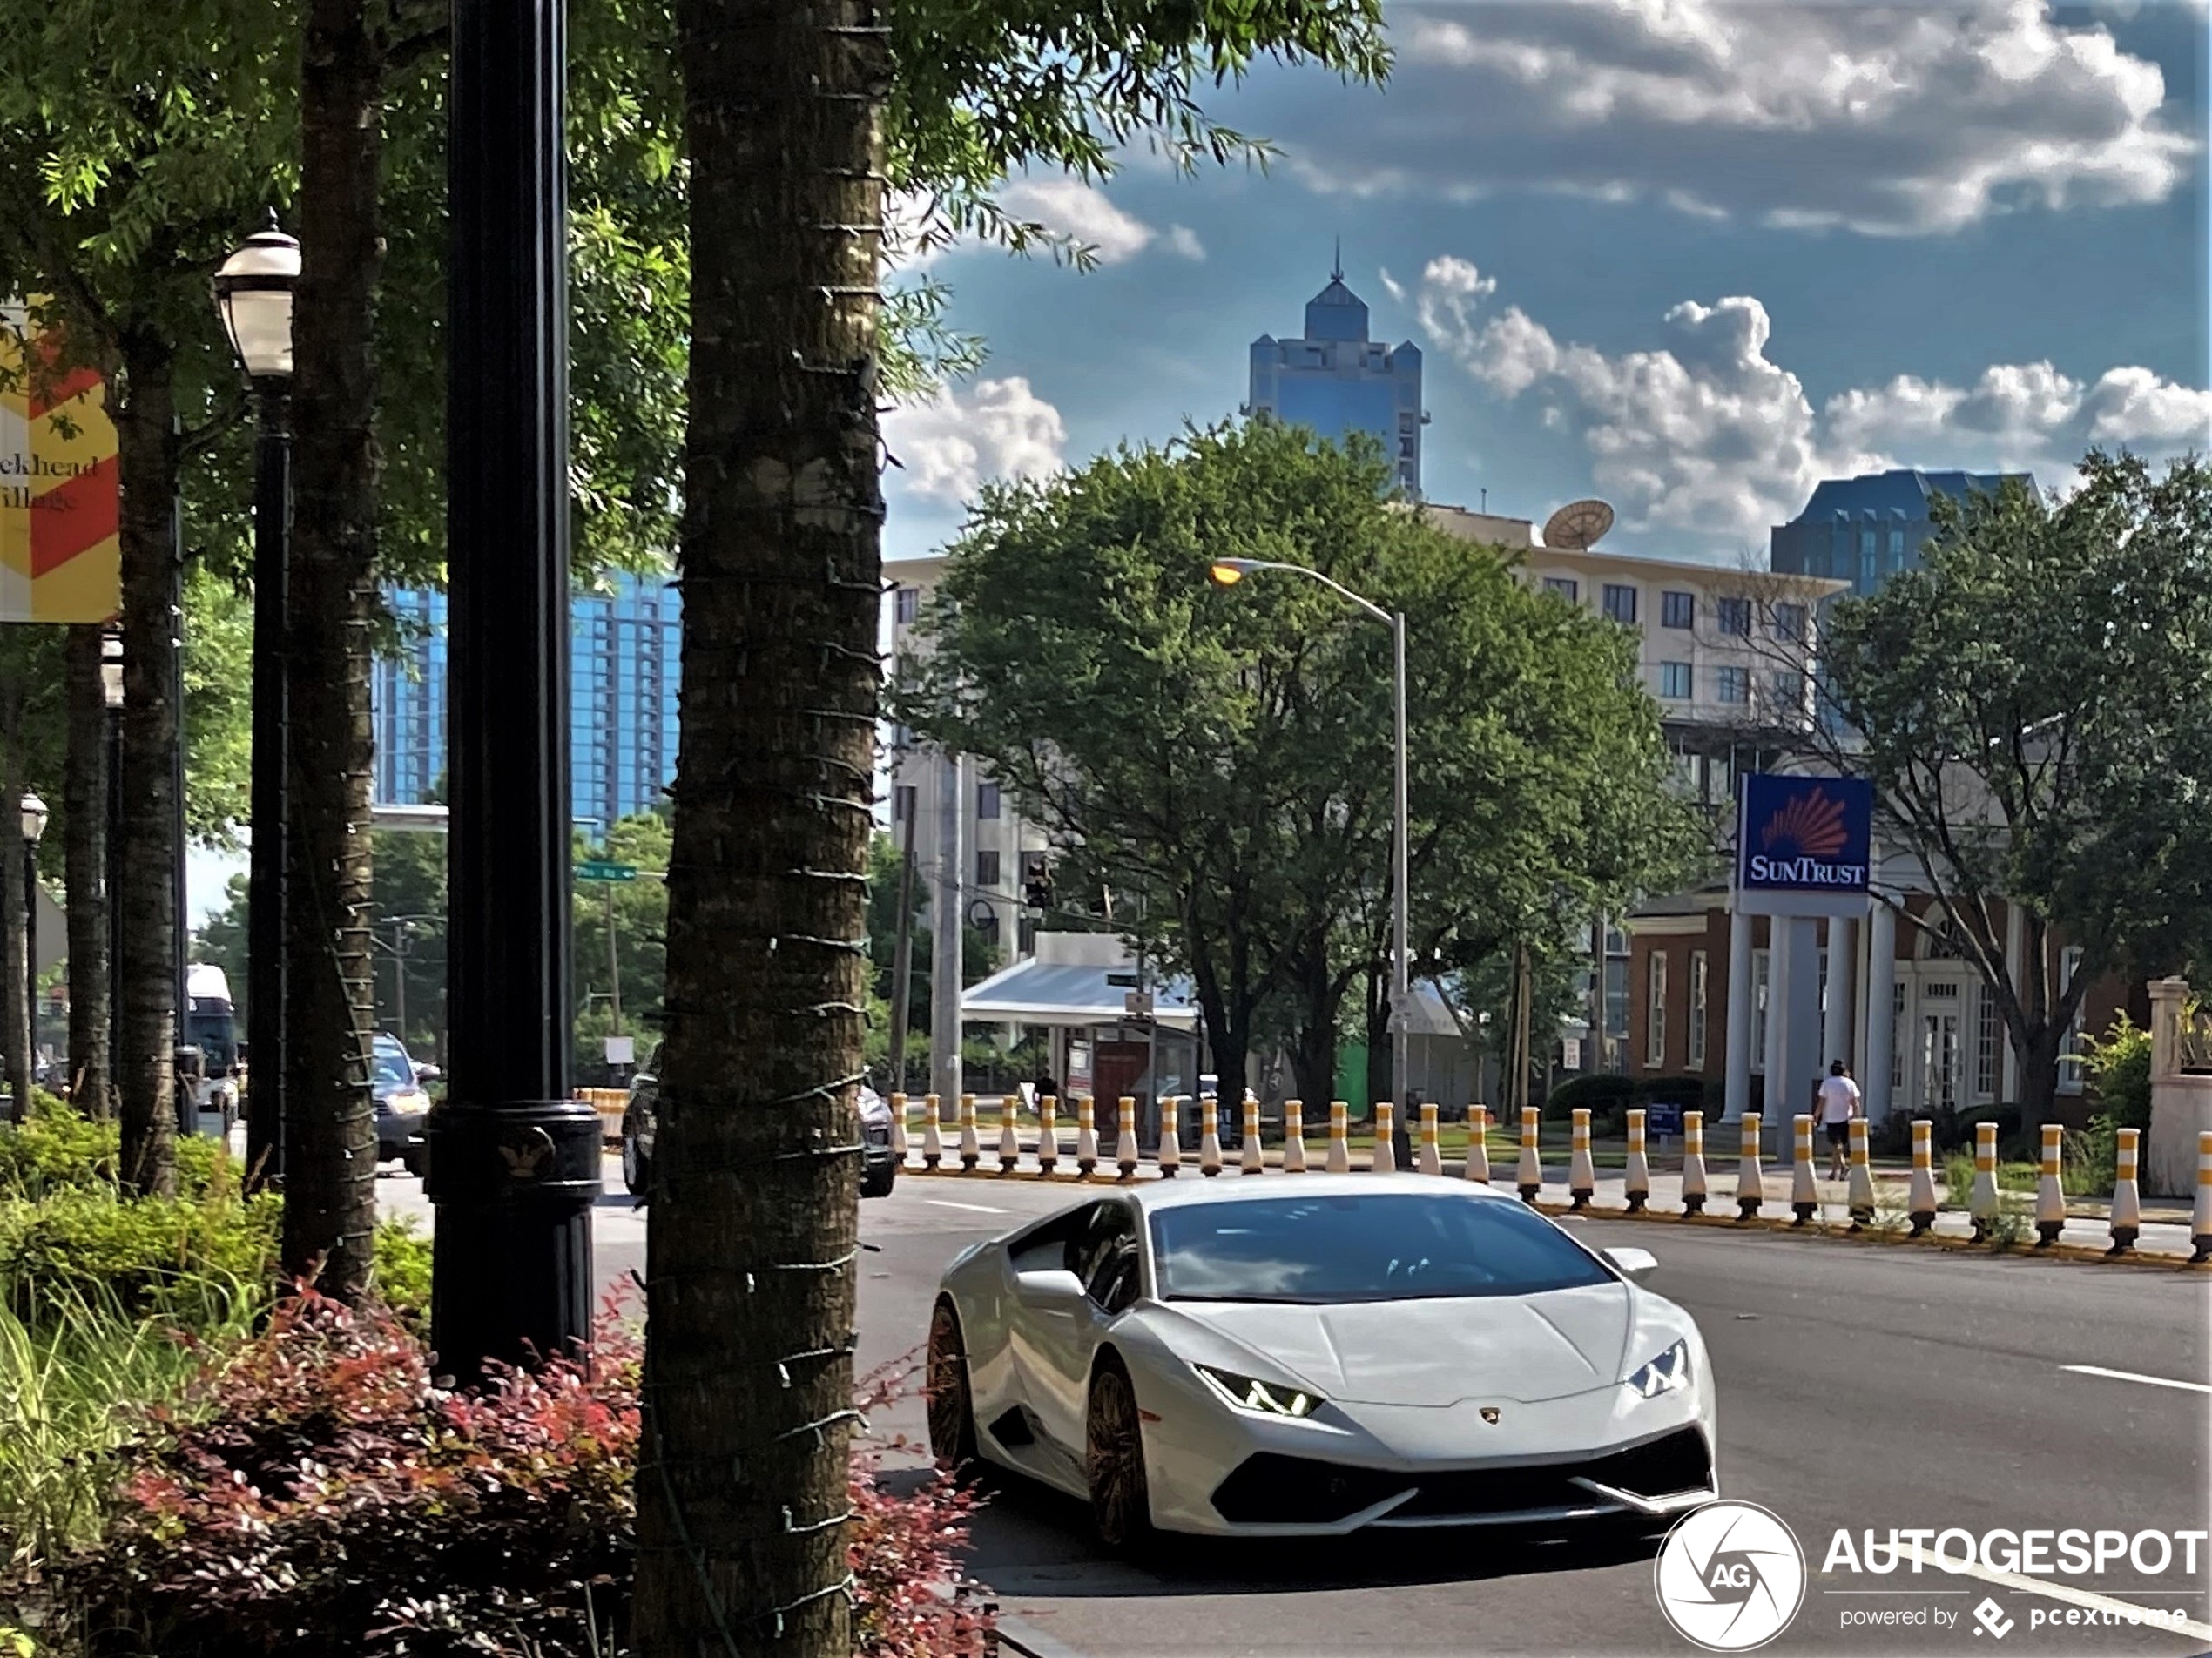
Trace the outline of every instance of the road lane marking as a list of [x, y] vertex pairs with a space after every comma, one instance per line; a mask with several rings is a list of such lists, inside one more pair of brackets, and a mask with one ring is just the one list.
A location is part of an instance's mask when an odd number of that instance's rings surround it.
[[1001, 1215], [1011, 1212], [1004, 1209], [941, 1199], [924, 1199], [925, 1203], [936, 1206], [987, 1214]]
[[2060, 1368], [2072, 1372], [2212, 1395], [2212, 1385], [2171, 1378], [2087, 1365], [2066, 1365]]
[[[2151, 1608], [2042, 1578], [2029, 1577], [1976, 1563], [1967, 1564], [1908, 1541], [1899, 1543], [1898, 1552], [1930, 1567], [1974, 1578], [1991, 1585], [2042, 1596], [2083, 1608], [2123, 1618], [2133, 1616], [2142, 1621], [2141, 1627], [2185, 1634], [2196, 1640], [2212, 1641], [2212, 1624], [2154, 1615]], [[2186, 1595], [2190, 1592], [2180, 1589], [2176, 1594]]]

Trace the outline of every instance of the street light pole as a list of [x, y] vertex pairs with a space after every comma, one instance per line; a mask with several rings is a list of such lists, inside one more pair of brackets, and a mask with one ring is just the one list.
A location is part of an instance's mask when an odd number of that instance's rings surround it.
[[566, 223], [564, 147], [565, 7], [561, 0], [454, 0], [448, 128], [448, 546], [450, 553], [449, 1090], [428, 1118], [428, 1195], [436, 1208], [431, 1338], [442, 1366], [465, 1381], [481, 1378], [486, 1359], [526, 1362], [572, 1353], [590, 1338], [592, 1295], [591, 1211], [601, 1186], [597, 1113], [570, 1097], [571, 1002]]
[[273, 214], [268, 226], [253, 236], [220, 266], [212, 284], [217, 303], [239, 363], [253, 388], [257, 420], [253, 568], [254, 649], [252, 677], [251, 846], [248, 876], [247, 1095], [246, 1178], [251, 1187], [269, 1184], [282, 1178], [283, 1087], [287, 1064], [286, 931], [289, 738], [286, 639], [292, 502], [289, 389], [293, 370], [292, 307], [301, 262], [299, 242], [278, 230]]
[[[23, 876], [25, 917], [25, 977], [29, 1048], [34, 1081], [36, 1076], [37, 1055], [37, 853], [49, 818], [49, 810], [42, 798], [32, 792], [26, 792], [21, 801], [21, 822], [24, 854]], [[19, 1117], [28, 1116], [29, 1101], [22, 1102]]]

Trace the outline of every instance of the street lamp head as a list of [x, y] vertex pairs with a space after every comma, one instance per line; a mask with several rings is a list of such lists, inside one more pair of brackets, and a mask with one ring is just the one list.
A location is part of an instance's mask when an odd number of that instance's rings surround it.
[[225, 260], [213, 277], [212, 289], [217, 307], [239, 363], [249, 377], [258, 381], [288, 381], [293, 373], [293, 293], [300, 273], [301, 258], [299, 241], [278, 229], [272, 212], [270, 226], [253, 234]]
[[119, 710], [125, 703], [124, 671], [124, 644], [119, 629], [111, 627], [104, 631], [101, 639], [101, 677], [105, 705], [111, 711]]
[[21, 799], [20, 805], [22, 834], [26, 843], [35, 846], [42, 840], [51, 813], [46, 804], [36, 792], [27, 792]]
[[1258, 568], [1258, 561], [1231, 558], [1213, 561], [1210, 565], [1209, 577], [1216, 584], [1224, 588], [1234, 587], [1252, 570]]

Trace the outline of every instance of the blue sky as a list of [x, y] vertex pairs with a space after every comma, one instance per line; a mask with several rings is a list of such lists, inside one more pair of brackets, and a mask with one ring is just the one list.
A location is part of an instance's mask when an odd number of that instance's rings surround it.
[[1211, 105], [1230, 124], [1276, 140], [1284, 155], [1266, 175], [1240, 168], [1183, 179], [1142, 154], [1100, 189], [1034, 178], [1011, 191], [1017, 211], [1097, 247], [1103, 263], [1089, 273], [972, 246], [937, 254], [929, 269], [954, 290], [953, 320], [991, 344], [983, 374], [929, 405], [894, 414], [887, 556], [922, 554], [949, 536], [980, 478], [1076, 463], [1122, 440], [1156, 441], [1237, 408], [1253, 336], [1294, 334], [1341, 234], [1347, 280], [1370, 303], [1377, 338], [1415, 340], [1426, 354], [1426, 494], [1538, 520], [1567, 499], [1595, 493], [1620, 508], [1615, 548], [1735, 563], [1800, 508], [1817, 477], [1892, 465], [2030, 468], [2057, 486], [2092, 440], [2160, 455], [2212, 446], [2207, 324], [2206, 12], [2202, 0], [2054, 7], [2041, 0], [1973, 0], [1946, 12], [1793, 0], [1540, 0], [1534, 4], [1426, 3], [1391, 7], [1399, 71], [1380, 91], [1272, 69]]

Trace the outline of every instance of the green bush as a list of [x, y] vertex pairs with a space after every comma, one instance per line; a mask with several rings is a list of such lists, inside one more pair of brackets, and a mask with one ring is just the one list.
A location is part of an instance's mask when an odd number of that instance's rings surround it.
[[[67, 1188], [114, 1187], [119, 1162], [119, 1129], [116, 1122], [90, 1120], [64, 1101], [42, 1093], [36, 1096], [32, 1116], [11, 1132], [0, 1133], [0, 1196], [35, 1199]], [[194, 1199], [220, 1188], [232, 1179], [227, 1148], [214, 1139], [194, 1136], [179, 1138], [176, 1149], [178, 1194]]]
[[1634, 1083], [1629, 1103], [1644, 1108], [1655, 1103], [1678, 1105], [1685, 1109], [1701, 1109], [1706, 1105], [1707, 1080], [1698, 1075], [1669, 1075], [1640, 1079]]
[[2087, 1039], [2086, 1065], [2101, 1105], [2114, 1128], [2148, 1129], [2151, 1112], [2151, 1036], [2148, 1030], [2134, 1026], [2123, 1010], [2102, 1038]]
[[1591, 1074], [1575, 1076], [1553, 1089], [1544, 1103], [1543, 1113], [1547, 1118], [1568, 1118], [1575, 1109], [1587, 1108], [1592, 1111], [1594, 1119], [1602, 1115], [1615, 1115], [1635, 1100], [1635, 1083], [1624, 1075]]
[[430, 1303], [433, 1254], [431, 1240], [419, 1233], [410, 1217], [395, 1216], [384, 1218], [378, 1226], [374, 1241], [373, 1283], [377, 1294], [414, 1334], [427, 1340]]
[[27, 1321], [38, 1324], [76, 1302], [111, 1296], [125, 1312], [148, 1312], [167, 1292], [198, 1281], [252, 1284], [273, 1281], [282, 1200], [266, 1192], [243, 1200], [223, 1191], [200, 1198], [118, 1200], [111, 1190], [64, 1188], [35, 1201], [0, 1200], [0, 1299]]

